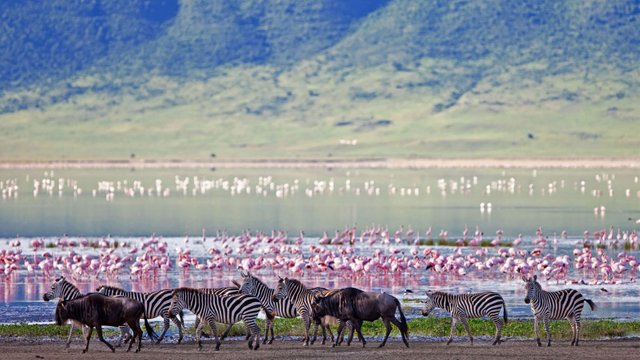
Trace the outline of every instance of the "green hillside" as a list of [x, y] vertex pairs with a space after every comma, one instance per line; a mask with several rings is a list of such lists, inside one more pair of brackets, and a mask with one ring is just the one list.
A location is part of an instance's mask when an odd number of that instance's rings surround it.
[[640, 121], [640, 6], [637, 1], [468, 1], [255, 1], [125, 2], [91, 2], [51, 1], [40, 7], [34, 2], [7, 1], [0, 5], [5, 32], [0, 38], [5, 50], [0, 57], [0, 135], [0, 161], [18, 161], [64, 159], [184, 159], [317, 158], [422, 157], [638, 157]]

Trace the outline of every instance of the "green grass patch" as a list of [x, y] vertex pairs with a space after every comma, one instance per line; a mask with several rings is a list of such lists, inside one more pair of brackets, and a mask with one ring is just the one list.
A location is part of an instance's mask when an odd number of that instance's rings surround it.
[[[606, 319], [600, 320], [583, 320], [581, 339], [594, 339], [631, 336], [640, 334], [640, 321], [623, 322]], [[44, 336], [65, 338], [68, 333], [68, 325], [63, 326], [19, 323], [20, 324], [6, 324], [0, 325], [0, 336]], [[443, 337], [448, 337], [451, 325], [451, 318], [444, 318], [427, 317], [409, 320], [409, 335]], [[503, 336], [512, 337], [535, 338], [532, 320], [511, 320], [503, 329]], [[301, 336], [304, 332], [304, 326], [301, 319], [282, 319], [278, 318], [275, 323], [274, 331], [277, 336]], [[495, 325], [490, 320], [474, 319], [468, 321], [473, 336], [495, 336]], [[557, 340], [570, 340], [572, 335], [568, 321], [551, 321], [550, 328], [552, 339]], [[385, 328], [381, 321], [364, 322], [362, 328], [364, 336], [384, 336]], [[230, 336], [245, 336], [246, 328], [241, 322], [233, 326]], [[104, 333], [108, 336], [114, 336], [120, 334], [116, 328], [106, 328]], [[463, 326], [458, 324], [455, 334], [459, 336], [466, 336]], [[195, 329], [194, 325], [189, 325], [185, 331], [187, 335], [195, 336]], [[222, 334], [227, 326], [223, 324], [218, 324], [218, 335]], [[264, 335], [264, 321], [259, 319], [258, 324], [261, 330], [261, 334]], [[391, 336], [399, 336], [398, 329], [392, 326]], [[540, 328], [541, 339], [545, 337], [543, 324]], [[154, 328], [158, 333], [161, 329], [161, 324], [155, 324]], [[73, 333], [77, 336], [81, 335], [80, 329], [76, 329]], [[205, 331], [210, 332], [209, 328], [205, 325]], [[332, 326], [334, 333], [337, 326]]]

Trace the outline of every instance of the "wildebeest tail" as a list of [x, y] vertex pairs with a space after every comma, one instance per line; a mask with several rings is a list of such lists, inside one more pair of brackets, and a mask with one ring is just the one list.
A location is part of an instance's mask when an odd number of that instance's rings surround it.
[[592, 311], [595, 311], [597, 309], [596, 305], [593, 301], [589, 299], [585, 299], [585, 300], [590, 306]]
[[158, 337], [149, 323], [148, 320], [146, 313], [146, 311], [145, 310], [144, 315], [145, 328], [146, 330], [148, 335], [151, 340], [156, 340]]
[[396, 304], [400, 315], [401, 326], [400, 330], [408, 336], [408, 326], [406, 318], [402, 310], [401, 305], [398, 299], [394, 298]]
[[504, 325], [506, 325], [508, 321], [508, 318], [506, 304], [503, 299], [503, 311]]

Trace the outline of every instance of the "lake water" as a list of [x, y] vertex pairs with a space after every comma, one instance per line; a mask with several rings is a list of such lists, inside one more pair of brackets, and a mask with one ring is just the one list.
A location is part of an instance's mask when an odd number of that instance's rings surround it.
[[[0, 251], [23, 251], [15, 270], [0, 280], [0, 314], [5, 322], [50, 321], [54, 305], [40, 300], [58, 269], [47, 279], [39, 270], [29, 272], [24, 261], [39, 262], [46, 250], [53, 258], [69, 256], [71, 250], [80, 257], [98, 259], [101, 252], [110, 251], [124, 259], [133, 248], [140, 248], [116, 275], [78, 275], [73, 281], [85, 292], [107, 282], [140, 291], [179, 286], [229, 286], [231, 279], [238, 279], [237, 266], [243, 259], [275, 259], [274, 247], [257, 242], [249, 254], [239, 238], [247, 230], [254, 239], [259, 232], [286, 240], [287, 245], [279, 244], [284, 260], [308, 262], [325, 231], [329, 238], [354, 227], [355, 245], [321, 247], [336, 256], [371, 258], [376, 250], [387, 257], [409, 257], [413, 249], [422, 260], [425, 249], [435, 249], [444, 255], [474, 256], [480, 247], [437, 246], [438, 239], [471, 239], [478, 228], [484, 240], [493, 240], [499, 230], [507, 247], [522, 233], [521, 249], [529, 254], [536, 247], [538, 227], [550, 243], [542, 248], [544, 256], [570, 256], [569, 273], [559, 281], [552, 279], [543, 283], [544, 288], [558, 289], [581, 279], [594, 285], [571, 284], [599, 304], [598, 312], [585, 311], [584, 317], [637, 319], [640, 291], [635, 279], [635, 268], [629, 267], [611, 281], [575, 270], [573, 251], [586, 238], [595, 245], [594, 233], [614, 230], [612, 240], [618, 243], [605, 242], [606, 254], [612, 262], [625, 248], [625, 239], [640, 227], [640, 187], [638, 170], [473, 169], [281, 170], [230, 169], [218, 170], [136, 170], [0, 170]], [[526, 317], [531, 311], [523, 302], [520, 277], [495, 270], [478, 271], [467, 267], [467, 274], [437, 274], [423, 267], [408, 270], [360, 272], [303, 270], [299, 273], [267, 266], [253, 271], [273, 285], [278, 275], [299, 277], [310, 286], [340, 287], [348, 286], [387, 291], [402, 299], [409, 315], [418, 317], [420, 293], [427, 288], [458, 292], [493, 290], [500, 292], [508, 303], [510, 316]], [[130, 274], [135, 258], [143, 252], [141, 245], [153, 237], [168, 245], [166, 254], [174, 266], [153, 276]], [[201, 266], [216, 257], [209, 250], [214, 248], [224, 257], [236, 260], [215, 270], [178, 267], [178, 248], [190, 250], [190, 255]], [[370, 245], [362, 234], [376, 228], [389, 236]], [[94, 245], [105, 237], [113, 249], [78, 245], [83, 239]], [[483, 261], [498, 255], [499, 245], [478, 256]], [[637, 247], [626, 246], [626, 255], [639, 257]], [[35, 251], [31, 241], [41, 239], [46, 248]], [[75, 246], [59, 246], [61, 238], [65, 244], [72, 240]], [[412, 245], [418, 235], [421, 245]], [[298, 241], [300, 231], [304, 231], [304, 237]], [[402, 241], [395, 241], [396, 231]]]

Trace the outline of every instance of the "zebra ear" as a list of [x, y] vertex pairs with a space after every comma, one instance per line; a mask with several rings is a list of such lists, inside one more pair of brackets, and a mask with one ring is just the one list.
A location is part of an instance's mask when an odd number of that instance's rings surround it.
[[534, 275], [533, 277], [533, 281], [537, 281], [537, 275]]
[[242, 287], [240, 286], [242, 285], [235, 280], [230, 281], [238, 288]]

